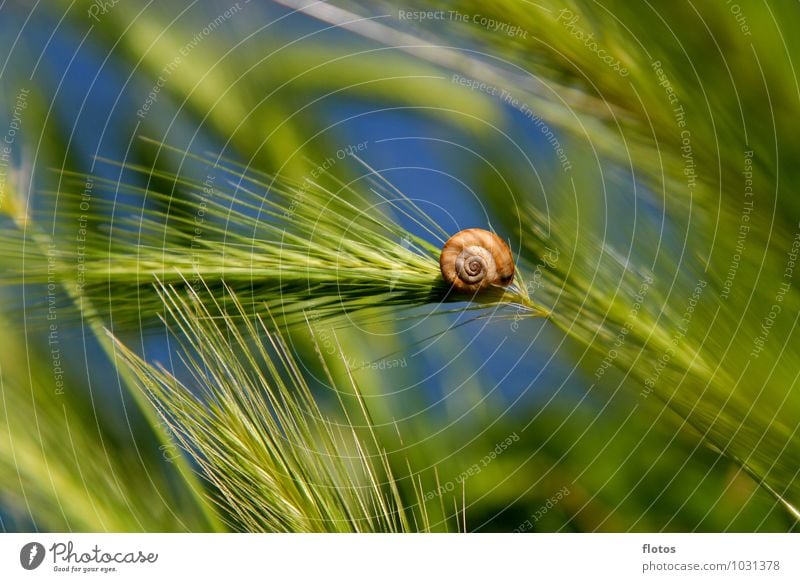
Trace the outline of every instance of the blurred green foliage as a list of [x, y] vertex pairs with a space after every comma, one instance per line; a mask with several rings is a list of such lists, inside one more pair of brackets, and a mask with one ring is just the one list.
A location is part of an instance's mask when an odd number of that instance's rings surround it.
[[[418, 295], [390, 311], [284, 329], [295, 359], [324, 410], [346, 426], [331, 389], [357, 383], [370, 419], [357, 429], [372, 428], [406, 504], [426, 500], [430, 529], [494, 531], [785, 531], [797, 529], [800, 461], [797, 324], [800, 296], [788, 271], [799, 225], [796, 114], [800, 92], [793, 63], [798, 41], [788, 30], [799, 9], [788, 2], [746, 7], [746, 29], [726, 3], [674, 4], [434, 1], [402, 3], [335, 2], [306, 19], [271, 6], [210, 4], [174, 7], [120, 1], [95, 21], [86, 15], [91, 2], [59, 2], [36, 16], [36, 24], [75, 48], [83, 39], [122, 80], [114, 96], [129, 113], [107, 131], [124, 141], [114, 160], [154, 169], [143, 177], [119, 169], [114, 177], [134, 188], [111, 188], [108, 200], [148, 191], [146, 212], [191, 217], [192, 193], [181, 178], [203, 182], [202, 168], [133, 137], [142, 134], [179, 149], [215, 151], [241, 162], [244, 175], [302, 181], [338, 147], [349, 116], [330, 102], [403, 112], [453, 141], [435, 145], [485, 206], [487, 223], [511, 240], [533, 298], [553, 311], [551, 321], [513, 320], [513, 309], [465, 325], [472, 311], [428, 318]], [[5, 528], [90, 531], [198, 531], [218, 528], [281, 529], [268, 519], [231, 519], [243, 503], [213, 480], [203, 485], [219, 506], [212, 512], [171, 439], [170, 432], [143, 400], [138, 381], [162, 373], [144, 363], [153, 340], [181, 353], [160, 331], [110, 314], [101, 318], [59, 286], [60, 306], [76, 301], [82, 318], [62, 319], [61, 336], [90, 338], [64, 347], [68, 391], [55, 392], [46, 318], [47, 285], [16, 281], [4, 291], [3, 349], [0, 353], [0, 499]], [[21, 170], [5, 183], [0, 213], [6, 214], [6, 259], [32, 260], [36, 251], [27, 219], [61, 242], [75, 237], [70, 220], [81, 213], [80, 186], [60, 171], [93, 172], [96, 162], [80, 152], [81, 129], [62, 107], [61, 82], [78, 84], [71, 69], [40, 73], [35, 34], [16, 44], [4, 37], [3, 110], [11, 113], [21, 87], [32, 88], [13, 160], [34, 163], [32, 185]], [[143, 360], [135, 377], [101, 330], [107, 328]], [[327, 173], [346, 184], [363, 171], [355, 164], [337, 163]], [[102, 214], [90, 225], [99, 241], [123, 221]], [[398, 11], [443, 10], [447, 17], [422, 21], [400, 17]], [[257, 456], [241, 455], [248, 471], [260, 476]], [[454, 74], [486, 85], [476, 91], [452, 80]], [[151, 109], [138, 114], [154, 87], [160, 87]], [[550, 136], [557, 139], [570, 164], [565, 168]], [[179, 377], [183, 367], [171, 355], [168, 367]], [[628, 74], [601, 61], [600, 49]], [[26, 8], [5, 7], [21, 22]], [[510, 374], [492, 362], [507, 356]], [[701, 280], [689, 321], [682, 321]], [[122, 296], [132, 309], [140, 292]]]

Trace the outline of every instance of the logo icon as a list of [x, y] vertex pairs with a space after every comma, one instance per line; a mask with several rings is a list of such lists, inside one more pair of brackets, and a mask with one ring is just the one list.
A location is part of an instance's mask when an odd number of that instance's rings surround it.
[[37, 542], [30, 542], [23, 546], [20, 552], [20, 562], [23, 568], [27, 570], [33, 570], [40, 566], [45, 557], [45, 549], [43, 545]]

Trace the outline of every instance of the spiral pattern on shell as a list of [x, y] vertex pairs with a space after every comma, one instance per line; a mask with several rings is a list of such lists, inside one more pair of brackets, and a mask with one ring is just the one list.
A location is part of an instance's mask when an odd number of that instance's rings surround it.
[[475, 228], [460, 231], [451, 237], [444, 246], [440, 258], [440, 267], [443, 278], [455, 291], [474, 293], [491, 286], [508, 286], [514, 279], [514, 264], [511, 250], [505, 242], [492, 232]]

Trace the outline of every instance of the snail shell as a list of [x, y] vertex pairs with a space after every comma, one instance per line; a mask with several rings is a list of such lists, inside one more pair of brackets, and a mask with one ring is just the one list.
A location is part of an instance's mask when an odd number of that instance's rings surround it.
[[491, 286], [508, 286], [513, 281], [515, 269], [511, 250], [503, 240], [493, 233], [483, 229], [473, 228], [460, 231], [451, 237], [444, 246], [440, 256], [440, 267], [443, 278], [455, 291], [474, 293]]

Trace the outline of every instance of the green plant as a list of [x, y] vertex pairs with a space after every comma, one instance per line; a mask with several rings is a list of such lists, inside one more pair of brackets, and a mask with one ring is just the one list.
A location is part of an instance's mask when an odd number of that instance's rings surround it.
[[[446, 22], [407, 22], [388, 4], [347, 1], [301, 5], [322, 24], [301, 43], [254, 6], [251, 19], [232, 17], [182, 55], [193, 32], [220, 17], [212, 11], [119, 3], [97, 27], [86, 23], [84, 3], [62, 3], [66, 22], [131, 70], [146, 89], [167, 75], [152, 109], [115, 127], [120, 137], [134, 129], [157, 140], [136, 140], [109, 165], [77, 155], [64, 113], [47, 109], [43, 80], [29, 98], [25, 124], [38, 139], [34, 190], [26, 179], [6, 181], [0, 201], [4, 315], [15, 347], [0, 355], [7, 439], [0, 442], [3, 505], [24, 505], [45, 529], [351, 531], [518, 528], [558, 491], [570, 491], [534, 528], [548, 530], [796, 530], [800, 502], [796, 327], [800, 301], [794, 281], [798, 234], [797, 139], [789, 122], [797, 108], [792, 59], [798, 40], [783, 29], [798, 15], [788, 4], [748, 13], [749, 35], [726, 4], [644, 6], [621, 2], [411, 2], [404, 9], [454, 11]], [[415, 116], [446, 134], [414, 137], [448, 159], [485, 205], [486, 225], [512, 243], [520, 277], [509, 291], [467, 298], [450, 294], [439, 278], [437, 252], [449, 233], [379, 172], [353, 158], [318, 171], [344, 140], [322, 105], [340, 98]], [[49, 386], [46, 315], [53, 304], [61, 331], [80, 329], [98, 351], [69, 378], [77, 398], [65, 406]], [[95, 408], [92, 375], [111, 369], [126, 420], [131, 394], [139, 411], [125, 434], [114, 434], [114, 416]], [[185, 364], [157, 366], [147, 347], [166, 321], [173, 328]], [[416, 348], [439, 375], [410, 366], [387, 376], [371, 364]], [[4, 101], [48, 64], [17, 56], [19, 72], [4, 78]], [[516, 443], [445, 496], [438, 494], [513, 433]], [[70, 462], [66, 433], [81, 451], [114, 442], [103, 463]], [[105, 467], [122, 477], [95, 495], [81, 488], [82, 474], [100, 480]], [[504, 351], [521, 354], [506, 376], [484, 363]], [[176, 438], [195, 463], [160, 457]], [[40, 442], [23, 433], [30, 414], [43, 418]], [[565, 379], [547, 376], [545, 359], [570, 365]], [[171, 506], [177, 511], [142, 519], [141, 506]], [[328, 25], [354, 33], [345, 43], [325, 36]], [[122, 99], [133, 112], [143, 104], [134, 88]], [[148, 468], [149, 482], [126, 470], [132, 461]], [[225, 156], [198, 154], [210, 139]], [[59, 511], [61, 496], [76, 498], [74, 509]], [[518, 391], [499, 395], [498, 378]], [[331, 406], [326, 388], [343, 390]], [[489, 341], [473, 337], [480, 322]], [[99, 427], [84, 420], [88, 406]]]

